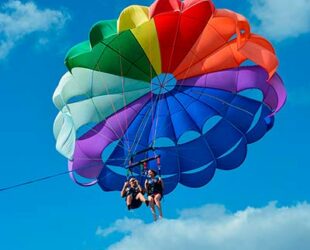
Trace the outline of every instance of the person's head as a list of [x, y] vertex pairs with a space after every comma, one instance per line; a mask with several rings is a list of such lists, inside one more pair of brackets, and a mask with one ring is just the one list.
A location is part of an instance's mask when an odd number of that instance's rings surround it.
[[132, 177], [131, 179], [130, 177], [129, 183], [132, 187], [133, 186], [137, 184], [137, 180], [136, 179]]
[[148, 170], [148, 175], [152, 178], [154, 178], [157, 174], [157, 172], [155, 170], [151, 169]]

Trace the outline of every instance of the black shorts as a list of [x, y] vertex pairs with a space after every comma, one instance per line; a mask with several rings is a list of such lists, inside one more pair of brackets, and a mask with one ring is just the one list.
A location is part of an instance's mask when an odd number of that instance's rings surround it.
[[131, 210], [132, 209], [135, 209], [140, 207], [142, 203], [138, 198], [138, 200], [134, 198], [133, 199], [130, 205]]
[[[137, 194], [134, 195], [133, 194], [129, 194], [129, 195], [133, 195], [133, 199], [132, 200], [131, 204], [130, 205], [130, 209], [134, 209], [139, 208], [142, 204], [142, 202], [138, 199], [136, 199]], [[127, 195], [126, 198], [127, 200]]]
[[162, 198], [162, 193], [159, 192], [155, 192], [151, 194], [148, 194], [148, 196], [152, 196], [150, 197], [155, 198], [156, 195], [159, 194], [161, 195], [160, 201]]

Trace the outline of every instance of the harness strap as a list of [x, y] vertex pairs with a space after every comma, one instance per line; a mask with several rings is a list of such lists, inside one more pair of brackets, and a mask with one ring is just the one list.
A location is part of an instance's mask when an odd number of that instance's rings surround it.
[[158, 174], [161, 178], [161, 165], [160, 156], [157, 156], [156, 159], [158, 171]]

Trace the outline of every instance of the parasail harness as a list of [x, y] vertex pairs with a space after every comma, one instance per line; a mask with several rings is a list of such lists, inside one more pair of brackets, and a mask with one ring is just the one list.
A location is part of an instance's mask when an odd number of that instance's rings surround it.
[[[154, 147], [150, 147], [137, 152], [136, 152], [132, 155], [130, 157], [129, 163], [127, 167], [127, 180], [134, 176], [133, 169], [139, 166], [140, 168], [139, 172], [140, 174], [140, 180], [141, 182], [143, 178], [147, 179], [148, 177], [149, 164], [148, 163], [152, 161], [156, 161], [157, 169], [158, 176], [161, 177], [161, 166], [160, 155], [156, 154], [156, 148]], [[138, 161], [135, 161], [135, 158], [139, 155], [149, 152], [150, 151], [154, 152], [152, 157], [148, 157]]]

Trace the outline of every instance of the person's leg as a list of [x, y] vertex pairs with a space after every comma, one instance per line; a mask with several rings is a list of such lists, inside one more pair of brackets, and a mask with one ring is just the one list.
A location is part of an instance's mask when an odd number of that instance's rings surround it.
[[148, 198], [150, 206], [151, 211], [153, 216], [153, 220], [156, 221], [157, 219], [156, 213], [155, 210], [154, 200], [152, 196], [148, 196]]
[[163, 216], [162, 212], [161, 201], [160, 202], [161, 198], [161, 194], [156, 194], [154, 198], [155, 203], [158, 208], [159, 212], [159, 218], [162, 218]]
[[149, 201], [145, 199], [145, 197], [141, 194], [143, 193], [139, 193], [136, 195], [136, 199], [141, 201], [142, 202], [146, 203], [147, 207], [149, 205]]
[[126, 198], [126, 204], [128, 208], [129, 210], [130, 208], [130, 206], [132, 202], [132, 198], [133, 199], [132, 195], [128, 195]]

